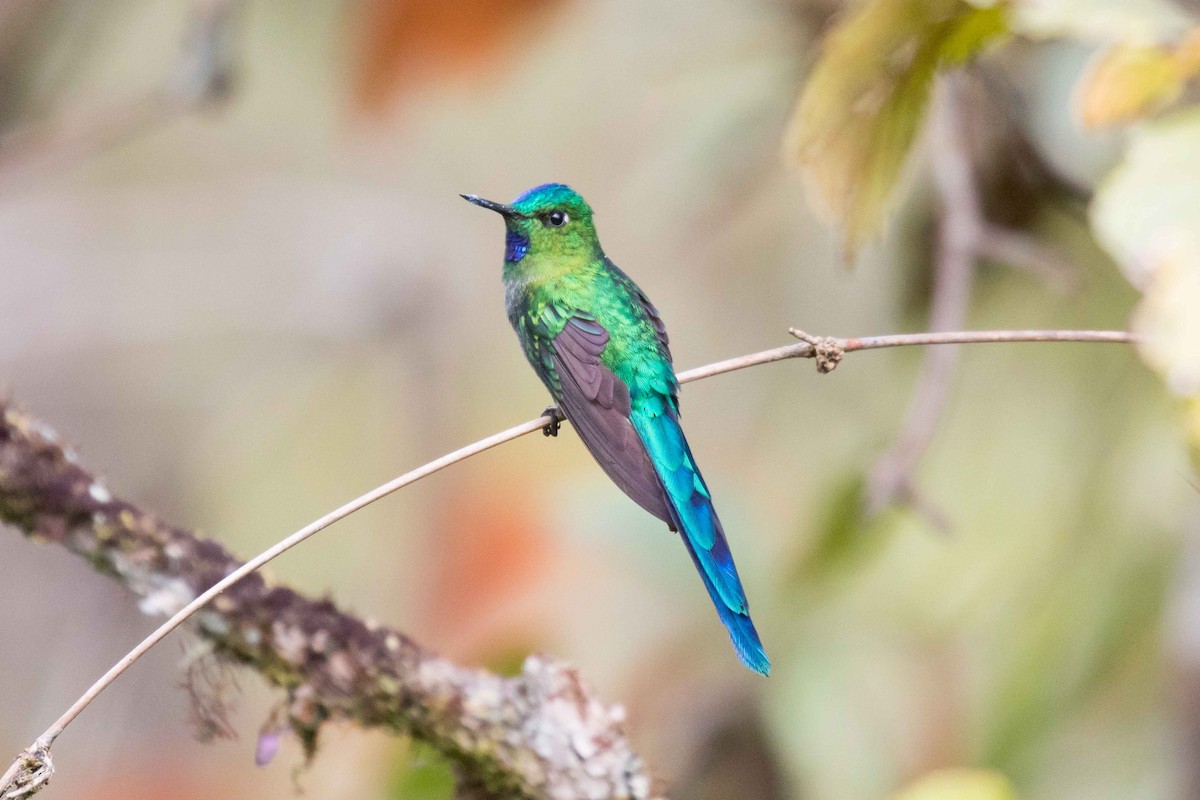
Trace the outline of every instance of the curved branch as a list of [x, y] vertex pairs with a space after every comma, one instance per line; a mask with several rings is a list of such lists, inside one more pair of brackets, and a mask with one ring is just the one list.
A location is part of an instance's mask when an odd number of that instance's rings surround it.
[[[141, 595], [143, 610], [172, 616], [108, 671], [0, 777], [0, 797], [19, 797], [37, 791], [54, 771], [48, 753], [55, 739], [90, 702], [156, 643], [211, 602], [199, 619], [199, 631], [224, 655], [256, 669], [292, 695], [291, 725], [309, 739], [325, 717], [332, 715], [420, 737], [455, 761], [471, 782], [517, 797], [558, 796], [649, 797], [650, 778], [621, 730], [622, 710], [602, 704], [568, 667], [536, 655], [527, 660], [521, 677], [506, 679], [438, 658], [398, 632], [371, 627], [326, 602], [312, 601], [285, 587], [269, 587], [255, 570], [340, 519], [420, 479], [481, 452], [540, 429], [554, 420], [548, 415], [525, 422], [436, 459], [365, 494], [298, 531], [242, 565], [219, 545], [165, 524], [130, 503], [113, 497], [59, 442], [53, 431], [8, 405], [0, 403], [0, 517], [32, 536], [64, 545]], [[929, 333], [843, 339], [814, 337], [792, 330], [802, 341], [679, 373], [681, 383], [795, 357], [817, 358], [820, 371], [832, 371], [845, 353], [898, 346], [994, 342], [1134, 342], [1133, 334], [1110, 331], [1012, 331]]]

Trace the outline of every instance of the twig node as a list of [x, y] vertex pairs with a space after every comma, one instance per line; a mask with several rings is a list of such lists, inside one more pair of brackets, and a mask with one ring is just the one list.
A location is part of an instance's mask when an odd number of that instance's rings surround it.
[[0, 787], [0, 791], [9, 790], [2, 796], [7, 800], [15, 800], [31, 796], [45, 786], [53, 775], [55, 770], [49, 748], [36, 743], [21, 754], [21, 768], [8, 786]]
[[845, 356], [845, 348], [842, 340], [835, 337], [817, 337], [795, 328], [789, 328], [789, 333], [812, 347], [812, 353], [808, 356], [815, 359], [818, 372], [822, 374], [827, 374], [833, 371]]

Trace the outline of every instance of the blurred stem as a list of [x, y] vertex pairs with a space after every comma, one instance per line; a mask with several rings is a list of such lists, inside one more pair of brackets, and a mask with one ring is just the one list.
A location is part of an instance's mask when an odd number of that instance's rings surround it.
[[[948, 73], [936, 84], [930, 120], [934, 179], [941, 201], [942, 213], [939, 225], [929, 327], [934, 331], [946, 331], [962, 327], [966, 319], [978, 246], [985, 227], [962, 125], [962, 75]], [[925, 356], [901, 431], [895, 442], [876, 460], [868, 475], [867, 502], [872, 513], [901, 500], [923, 510], [940, 530], [949, 530], [945, 518], [917, 495], [912, 475], [936, 433], [958, 360], [958, 348], [936, 348]]]
[[1038, 277], [1060, 292], [1069, 293], [1077, 289], [1080, 282], [1079, 268], [1053, 249], [1044, 246], [1026, 233], [992, 225], [985, 225], [978, 246], [980, 256], [1024, 270]]
[[[169, 528], [132, 504], [113, 497], [62, 448], [52, 430], [0, 404], [0, 517], [32, 534], [66, 545], [143, 595], [154, 594], [180, 578], [197, 594], [96, 681], [0, 778], [0, 797], [16, 798], [35, 792], [53, 772], [48, 749], [68, 725], [108, 686], [147, 651], [220, 595], [225, 603], [210, 614], [222, 619], [218, 635], [201, 628], [240, 660], [285, 686], [331, 681], [344, 706], [346, 690], [334, 676], [295, 675], [289, 658], [261, 643], [251, 646], [229, 636], [244, 636], [245, 625], [228, 620], [235, 610], [254, 615], [255, 625], [265, 624], [267, 636], [275, 635], [277, 606], [256, 595], [249, 602], [239, 598], [248, 577], [268, 562], [341, 519], [410, 484], [479, 453], [544, 428], [554, 420], [549, 414], [524, 422], [431, 461], [343, 505], [239, 566], [217, 545], [218, 563], [194, 563], [196, 554], [213, 548], [185, 531]], [[445, 710], [448, 696], [462, 698], [462, 686], [425, 685], [408, 672], [436, 662], [445, 675], [456, 675], [464, 669], [432, 656], [405, 637], [391, 633], [382, 657], [394, 660], [383, 675], [400, 705], [391, 721], [382, 722], [379, 710], [342, 709], [345, 715], [368, 725], [383, 724], [421, 736], [479, 774], [476, 756], [514, 785], [526, 786], [522, 761], [494, 763], [493, 743], [481, 741], [481, 753], [463, 752], [463, 730], [475, 736], [500, 719], [507, 725], [522, 721], [489, 709], [486, 722], [476, 718], [459, 701], [455, 718], [439, 720], [447, 729], [432, 734], [430, 718]], [[815, 358], [821, 371], [832, 371], [846, 353], [890, 347], [964, 343], [1039, 342], [1131, 343], [1135, 336], [1121, 331], [1007, 331], [941, 332], [854, 338], [816, 337], [791, 329], [803, 341], [711, 364], [677, 374], [682, 384], [754, 366], [795, 358]], [[530, 751], [538, 769], [571, 771]], [[149, 563], [130, 573], [130, 553], [149, 553]], [[317, 610], [301, 608], [295, 612], [302, 630]], [[335, 626], [365, 628], [364, 624], [340, 613]], [[194, 554], [191, 561], [178, 557], [167, 571], [172, 544], [177, 552]], [[644, 778], [639, 761], [629, 752], [638, 769], [627, 781]], [[260, 577], [246, 589], [247, 593], [264, 587]], [[609, 743], [627, 747], [623, 735]], [[516, 749], [532, 745], [519, 739]]]
[[[934, 332], [961, 329], [966, 322], [976, 267], [981, 258], [988, 258], [1033, 272], [1061, 291], [1073, 288], [1078, 273], [1068, 261], [1024, 232], [1003, 228], [985, 219], [972, 163], [966, 123], [966, 84], [963, 72], [952, 72], [938, 77], [930, 113], [931, 166], [940, 209], [928, 327]], [[949, 520], [916, 488], [914, 474], [937, 432], [945, 410], [959, 356], [956, 348], [937, 348], [924, 357], [900, 432], [891, 446], [879, 455], [867, 473], [867, 511], [876, 512], [897, 503], [907, 504], [925, 516], [943, 534], [950, 530]]]
[[109, 107], [72, 114], [50, 123], [32, 123], [4, 135], [0, 140], [0, 184], [11, 185], [17, 177], [26, 177], [38, 169], [61, 167], [83, 160], [144, 133], [184, 113], [208, 106], [226, 98], [233, 83], [235, 55], [233, 39], [237, 0], [197, 0], [193, 5], [191, 27], [181, 49], [176, 69], [159, 85], [142, 94]]

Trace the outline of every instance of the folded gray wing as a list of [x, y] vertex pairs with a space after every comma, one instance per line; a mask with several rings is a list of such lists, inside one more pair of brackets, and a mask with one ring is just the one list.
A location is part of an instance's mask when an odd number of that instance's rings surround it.
[[608, 332], [595, 321], [572, 316], [553, 340], [553, 361], [561, 386], [561, 408], [593, 456], [608, 475], [625, 493], [646, 510], [670, 524], [671, 518], [657, 473], [630, 419], [630, 396], [628, 386], [602, 363], [600, 357], [609, 339]]

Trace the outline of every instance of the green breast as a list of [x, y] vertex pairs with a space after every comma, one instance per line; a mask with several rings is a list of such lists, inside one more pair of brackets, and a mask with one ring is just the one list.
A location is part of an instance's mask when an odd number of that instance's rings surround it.
[[675, 391], [673, 367], [663, 354], [655, 329], [635, 294], [635, 289], [600, 263], [585, 271], [576, 271], [546, 279], [508, 287], [509, 317], [521, 340], [526, 357], [556, 398], [560, 397], [560, 387], [553, 367], [551, 343], [572, 315], [578, 314], [594, 320], [609, 332], [609, 341], [601, 357], [603, 364], [628, 385], [634, 399], [646, 394], [669, 398]]

